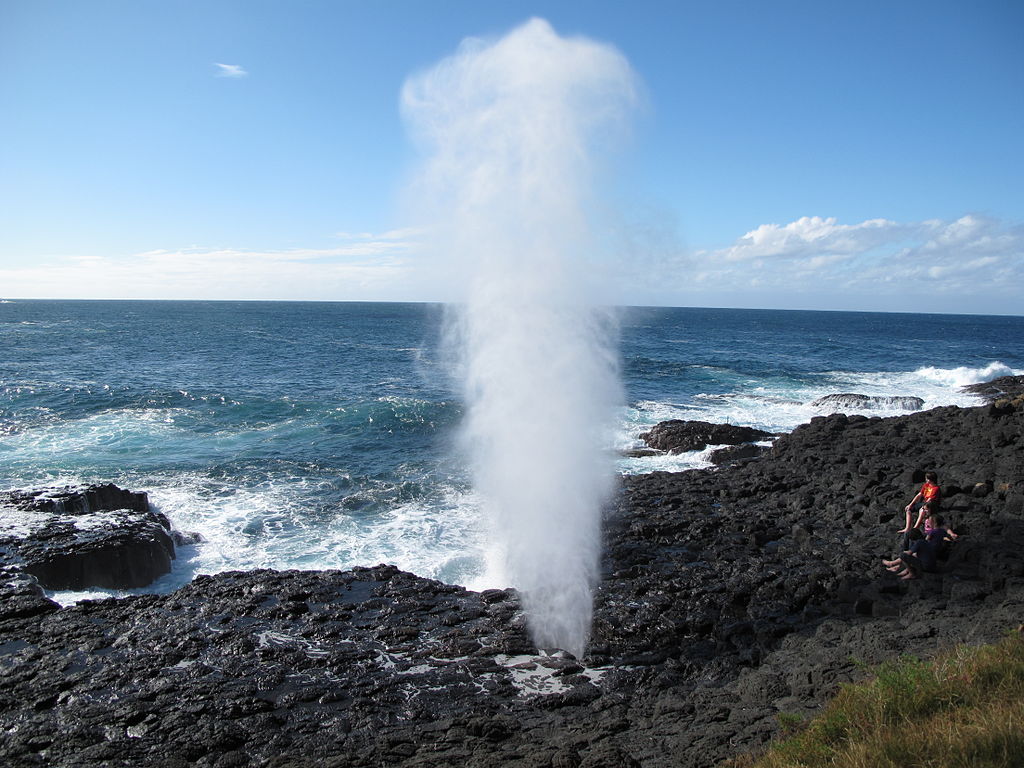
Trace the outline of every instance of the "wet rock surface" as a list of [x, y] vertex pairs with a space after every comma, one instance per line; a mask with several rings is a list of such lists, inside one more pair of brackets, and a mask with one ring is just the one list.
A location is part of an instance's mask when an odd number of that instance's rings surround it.
[[[777, 714], [813, 712], [843, 682], [861, 678], [860, 662], [875, 663], [903, 652], [920, 654], [958, 642], [987, 643], [1024, 620], [1024, 411], [1007, 404], [970, 409], [945, 408], [889, 419], [837, 416], [820, 417], [778, 440], [768, 455], [734, 468], [624, 478], [617, 504], [607, 512], [603, 576], [596, 598], [594, 633], [587, 658], [540, 654], [530, 643], [514, 591], [473, 593], [382, 566], [345, 572], [251, 572], [202, 577], [173, 594], [91, 602], [63, 609], [7, 614], [0, 623], [0, 755], [13, 765], [402, 766], [709, 766], [736, 752], [757, 747], [777, 733]], [[939, 472], [947, 515], [962, 535], [938, 574], [902, 583], [881, 568], [880, 559], [893, 553], [905, 506], [930, 468]]]

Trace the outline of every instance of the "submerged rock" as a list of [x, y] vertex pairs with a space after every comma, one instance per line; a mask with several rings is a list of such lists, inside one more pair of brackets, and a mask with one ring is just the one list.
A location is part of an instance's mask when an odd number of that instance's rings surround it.
[[666, 452], [653, 449], [644, 449], [638, 448], [636, 449], [626, 449], [620, 452], [620, 455], [627, 458], [646, 458], [662, 455]]
[[771, 433], [745, 426], [725, 425], [699, 421], [670, 420], [659, 423], [649, 431], [639, 436], [650, 448], [675, 454], [687, 451], [703, 450], [709, 445], [736, 445], [742, 443], [764, 440], [773, 437]]
[[868, 410], [881, 408], [913, 411], [923, 409], [924, 399], [914, 396], [874, 396], [852, 393], [840, 393], [836, 394], [830, 394], [817, 399], [810, 403], [811, 407], [832, 412], [841, 412], [845, 409], [856, 410]]

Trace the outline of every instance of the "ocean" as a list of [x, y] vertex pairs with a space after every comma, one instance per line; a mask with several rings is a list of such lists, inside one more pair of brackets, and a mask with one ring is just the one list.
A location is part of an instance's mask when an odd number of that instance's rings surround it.
[[[463, 411], [450, 353], [442, 339], [443, 307], [427, 304], [270, 302], [0, 301], [0, 489], [101, 482], [148, 492], [152, 505], [167, 515], [178, 530], [201, 533], [203, 543], [181, 547], [172, 572], [145, 591], [169, 592], [201, 573], [253, 568], [314, 569], [390, 563], [417, 574], [475, 588], [500, 585], [486, 583], [487, 527], [456, 442]], [[676, 308], [622, 308], [619, 350], [625, 399], [618, 412], [614, 452], [617, 470], [628, 474], [707, 467], [709, 450], [676, 456], [628, 457], [643, 430], [670, 417], [740, 424], [782, 433], [826, 411], [811, 403], [833, 393], [918, 396], [926, 407], [979, 404], [962, 386], [1024, 371], [1024, 317]], [[62, 602], [125, 592], [96, 591], [52, 594]], [[0, 530], [17, 530], [18, 519], [0, 519]], [[883, 416], [906, 412], [882, 408], [860, 412]]]

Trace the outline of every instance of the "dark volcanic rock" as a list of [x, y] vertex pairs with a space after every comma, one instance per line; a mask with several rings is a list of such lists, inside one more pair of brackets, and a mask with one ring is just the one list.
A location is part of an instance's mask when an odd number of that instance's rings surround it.
[[[58, 604], [46, 598], [37, 580], [32, 576], [10, 565], [0, 565], [0, 623], [11, 618], [26, 618], [58, 610]], [[0, 552], [0, 561], [4, 557]]]
[[113, 484], [104, 484], [85, 487], [70, 487], [0, 493], [0, 504], [24, 511], [33, 511], [55, 515], [73, 516], [108, 510], [122, 509], [144, 512], [150, 511], [147, 493], [124, 490]]
[[649, 431], [639, 436], [651, 448], [672, 453], [679, 453], [687, 451], [702, 450], [709, 445], [736, 445], [742, 443], [764, 440], [774, 436], [769, 433], [749, 427], [717, 424], [699, 421], [669, 420], [658, 424]]
[[760, 457], [771, 451], [770, 447], [753, 444], [743, 444], [741, 445], [731, 446], [713, 451], [709, 457], [709, 461], [714, 464], [719, 465], [741, 462]]
[[4, 523], [0, 528], [0, 562], [10, 569], [23, 571], [35, 577], [42, 586], [51, 589], [79, 589], [94, 587], [122, 589], [146, 586], [169, 570], [175, 552], [167, 518], [149, 510], [146, 494], [126, 491], [111, 484], [80, 489], [70, 488], [0, 494], [0, 510]]
[[962, 388], [963, 391], [980, 396], [990, 403], [1005, 398], [1012, 399], [1024, 396], [1024, 376], [1005, 376], [986, 382], [966, 386]]
[[914, 396], [873, 396], [851, 393], [840, 393], [823, 396], [809, 404], [815, 408], [832, 412], [842, 412], [846, 409], [855, 410], [868, 410], [880, 408], [892, 408], [910, 411], [920, 410], [924, 405], [924, 399]]
[[628, 458], [643, 458], [662, 455], [666, 452], [649, 448], [647, 449], [637, 448], [639, 449], [628, 449], [621, 451], [621, 455]]
[[[855, 662], [876, 663], [902, 652], [919, 653], [961, 641], [988, 642], [1019, 623], [1024, 608], [1024, 408], [945, 408], [889, 419], [836, 415], [818, 418], [776, 441], [768, 456], [737, 468], [626, 477], [623, 501], [608, 520], [606, 570], [598, 595], [592, 650], [608, 651], [619, 664], [646, 664], [661, 693], [636, 692], [629, 710], [660, 707], [668, 697], [681, 712], [672, 747], [687, 755], [679, 765], [712, 765], [732, 752], [725, 737], [740, 745], [758, 745], [775, 730], [773, 719], [780, 711], [803, 713], [821, 704], [840, 684], [863, 675]], [[904, 583], [881, 569], [880, 560], [895, 553], [904, 510], [929, 468], [938, 471], [946, 493], [944, 512], [961, 537], [942, 564], [942, 572]], [[722, 709], [730, 727], [712, 733], [701, 729], [694, 717]], [[649, 753], [641, 765], [669, 765]]]
[[[253, 572], [201, 577], [179, 592], [33, 612], [30, 593], [20, 594], [26, 612], [5, 614], [0, 624], [0, 755], [10, 765], [125, 767], [137, 765], [264, 766], [584, 766], [701, 767], [763, 744], [778, 731], [778, 713], [808, 713], [869, 665], [908, 651], [917, 655], [961, 641], [988, 642], [1020, 623], [1024, 612], [1024, 409], [1009, 405], [968, 409], [944, 408], [887, 419], [837, 415], [817, 418], [778, 440], [767, 456], [739, 467], [627, 477], [605, 523], [606, 546], [588, 657], [539, 654], [530, 644], [517, 597], [511, 590], [473, 593], [382, 566], [345, 572]], [[939, 472], [944, 490], [944, 510], [961, 536], [936, 574], [901, 583], [879, 565], [895, 548], [903, 509], [930, 468]]]
[[[313, 765], [328, 757], [341, 765], [384, 765], [435, 750], [454, 756], [462, 742], [481, 742], [492, 753], [532, 721], [561, 719], [547, 708], [581, 707], [600, 694], [587, 678], [564, 676], [533, 662], [533, 670], [515, 668], [519, 654], [532, 653], [514, 593], [495, 591], [480, 595], [383, 566], [346, 572], [249, 572], [202, 576], [172, 595], [88, 602], [28, 620], [10, 619], [1, 626], [0, 649], [8, 669], [1, 682], [6, 760], [19, 765], [154, 765], [175, 759], [217, 765], [231, 752], [233, 764], [265, 764], [287, 755], [295, 765]], [[510, 702], [522, 701], [525, 720], [507, 716]], [[547, 690], [547, 707], [526, 705]]]

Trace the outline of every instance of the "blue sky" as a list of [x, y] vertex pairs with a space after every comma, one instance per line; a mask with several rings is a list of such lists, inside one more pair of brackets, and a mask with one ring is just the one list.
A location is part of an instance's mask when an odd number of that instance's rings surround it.
[[1024, 314], [1024, 3], [1011, 2], [600, 2], [323, 1], [263, 2], [64, 2], [0, 0], [0, 297], [375, 300], [435, 300], [416, 275], [421, 233], [400, 202], [418, 159], [401, 118], [398, 97], [406, 79], [453, 53], [466, 36], [498, 37], [534, 16], [545, 18], [563, 36], [582, 35], [613, 45], [628, 59], [643, 85], [642, 103], [602, 194], [608, 209], [600, 236], [619, 263], [614, 298], [618, 303]]

